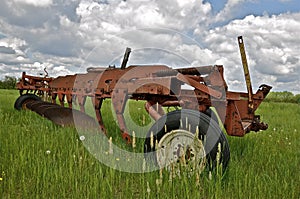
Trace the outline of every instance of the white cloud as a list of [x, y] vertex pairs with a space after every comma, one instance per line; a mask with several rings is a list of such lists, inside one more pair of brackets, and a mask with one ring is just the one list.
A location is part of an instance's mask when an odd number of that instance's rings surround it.
[[23, 4], [32, 5], [38, 7], [47, 7], [51, 5], [52, 5], [53, 1], [52, 3], [52, 0], [13, 0], [14, 2]]
[[233, 81], [234, 77], [239, 78], [243, 74], [240, 66], [241, 64], [236, 37], [243, 34], [250, 68], [250, 72], [252, 71], [253, 82], [256, 87], [262, 83], [268, 83], [273, 85], [277, 90], [283, 82], [292, 82], [296, 85], [300, 83], [299, 73], [300, 63], [300, 51], [298, 47], [300, 42], [300, 38], [296, 35], [300, 32], [300, 13], [286, 13], [286, 14], [267, 16], [258, 16], [256, 17], [251, 15], [241, 20], [235, 20], [224, 26], [209, 30], [204, 36], [200, 35], [210, 49], [221, 57], [225, 57], [221, 60], [225, 66], [225, 73], [228, 80]]
[[235, 12], [243, 2], [245, 2], [248, 0], [228, 0], [223, 9], [213, 18], [213, 22], [222, 22], [232, 18]]
[[0, 46], [12, 48], [14, 50], [18, 52], [19, 50], [20, 52], [20, 48], [26, 45], [26, 41], [22, 40], [23, 39], [8, 37], [4, 37], [6, 38], [0, 39]]
[[24, 49], [25, 51], [27, 45], [25, 41], [21, 39], [17, 38], [7, 37], [3, 37], [5, 38], [0, 39], [0, 64], [1, 62], [4, 68], [4, 65], [10, 65], [14, 66], [23, 63], [28, 63], [29, 61], [30, 60], [25, 57], [25, 54]]
[[[73, 1], [55, 0], [36, 1], [32, 0], [14, 0], [5, 2], [0, 9], [0, 49], [1, 71], [17, 76], [21, 71], [27, 70], [33, 74], [35, 70], [40, 71], [46, 66], [52, 76], [84, 71], [87, 66], [106, 66], [112, 63], [119, 64], [126, 47], [131, 47], [133, 51], [129, 60], [129, 64], [166, 63], [174, 67], [186, 65], [198, 65], [223, 64], [225, 68], [225, 74], [230, 88], [234, 90], [241, 90], [241, 84], [244, 80], [236, 37], [240, 35], [244, 36], [250, 70], [255, 87], [262, 83], [268, 83], [282, 90], [286, 84], [291, 91], [293, 85], [299, 85], [300, 67], [300, 53], [298, 48], [300, 41], [298, 35], [300, 31], [300, 13], [289, 13], [278, 15], [249, 16], [239, 20], [231, 20], [234, 16], [235, 11], [244, 3], [253, 0], [228, 0], [224, 8], [214, 16], [211, 4], [202, 0], [178, 1], [170, 0], [142, 0], [138, 1], [132, 0], [123, 1], [119, 0], [98, 1], [94, 0], [77, 0]], [[219, 25], [225, 20], [230, 22], [225, 25]]]
[[152, 27], [158, 28], [156, 27], [170, 28], [182, 31], [186, 29], [191, 29], [201, 23], [205, 23], [211, 10], [211, 7], [209, 3], [205, 3], [201, 0], [194, 0], [193, 3], [179, 3], [172, 0], [158, 1], [160, 0], [150, 1], [117, 1], [111, 4], [107, 4], [92, 2], [87, 0], [83, 0], [79, 5], [75, 12], [81, 17], [81, 22], [90, 27], [104, 28], [98, 22], [104, 21], [113, 25], [118, 24], [122, 29], [126, 29]]
[[[109, 4], [98, 3], [84, 0], [79, 5], [76, 11], [81, 20], [79, 25], [78, 34], [85, 41], [82, 47], [84, 53], [88, 54], [94, 47], [97, 47], [88, 58], [92, 62], [104, 64], [123, 54], [125, 47], [128, 46], [134, 49], [139, 49], [144, 48], [151, 49], [155, 48], [160, 49], [160, 55], [150, 56], [147, 52], [139, 50], [138, 54], [131, 53], [132, 60], [139, 60], [139, 64], [143, 60], [148, 59], [148, 62], [156, 63], [166, 61], [174, 64], [174, 61], [161, 58], [161, 54], [167, 55], [161, 52], [162, 49], [171, 53], [174, 60], [174, 53], [180, 57], [183, 53], [179, 47], [185, 44], [187, 40], [194, 45], [196, 43], [182, 34], [191, 31], [202, 24], [206, 24], [210, 15], [211, 7], [210, 3], [205, 3], [201, 0], [194, 0], [188, 3], [181, 1], [174, 2], [173, 0], [157, 1], [114, 1]], [[192, 63], [197, 56], [192, 53], [189, 55], [189, 59]], [[178, 64], [187, 63], [182, 58]], [[195, 47], [191, 46], [189, 52], [192, 52]], [[138, 58], [137, 56], [147, 56], [143, 58]]]

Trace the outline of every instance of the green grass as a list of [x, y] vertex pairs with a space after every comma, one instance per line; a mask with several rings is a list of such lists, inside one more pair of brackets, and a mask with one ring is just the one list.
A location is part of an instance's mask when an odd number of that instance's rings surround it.
[[[89, 153], [83, 145], [75, 129], [60, 127], [30, 111], [17, 111], [13, 109], [13, 104], [18, 95], [16, 90], [0, 90], [0, 198], [263, 198], [300, 198], [300, 125], [300, 106], [296, 104], [274, 103], [270, 102], [262, 104], [258, 112], [262, 115], [262, 120], [269, 124], [269, 130], [262, 132], [249, 134], [242, 138], [228, 137], [231, 150], [231, 158], [229, 167], [223, 177], [218, 176], [211, 181], [207, 175], [201, 175], [199, 180], [194, 176], [183, 175], [170, 181], [168, 172], [164, 171], [161, 184], [157, 185], [160, 176], [159, 171], [142, 174], [135, 174], [117, 171], [102, 164]], [[125, 145], [120, 138], [118, 130], [111, 118], [111, 113], [105, 113], [105, 121], [110, 124], [109, 134], [118, 145], [131, 151], [130, 147]], [[152, 123], [145, 117], [142, 109], [133, 109], [142, 112], [138, 114], [130, 109], [129, 111], [136, 123]], [[142, 147], [142, 139], [138, 144], [137, 151]], [[139, 106], [138, 102], [133, 107]]]

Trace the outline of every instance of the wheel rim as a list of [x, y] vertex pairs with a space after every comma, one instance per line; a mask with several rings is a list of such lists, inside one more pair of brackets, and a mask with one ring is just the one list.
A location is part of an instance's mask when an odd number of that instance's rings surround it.
[[177, 129], [167, 133], [162, 137], [157, 145], [156, 157], [158, 165], [161, 169], [165, 167], [176, 172], [180, 172], [180, 168], [185, 167], [190, 171], [195, 171], [196, 169], [203, 170], [205, 166], [205, 153], [204, 146], [201, 140], [198, 139], [198, 135], [182, 129]]
[[[205, 154], [205, 158], [200, 156], [195, 163], [188, 165], [190, 168], [192, 164], [196, 165], [190, 169], [196, 168], [198, 172], [198, 167], [201, 171], [206, 168], [212, 171], [217, 165], [222, 165], [222, 170], [225, 171], [230, 158], [230, 152], [228, 142], [225, 136], [216, 122], [208, 116], [201, 112], [185, 109], [171, 112], [157, 120], [149, 130], [144, 145], [145, 157], [147, 161], [152, 162], [156, 165], [158, 169], [165, 167], [174, 167], [175, 161], [170, 158], [164, 161], [166, 157], [166, 152], [161, 149], [163, 145], [167, 146], [170, 141], [170, 138], [174, 137], [176, 131], [178, 136], [180, 135], [189, 139], [188, 137], [192, 137], [193, 135], [199, 139], [203, 147], [202, 153]], [[219, 145], [221, 145], [221, 151], [219, 151]], [[170, 151], [169, 154], [173, 154]], [[164, 141], [160, 140], [164, 139]]]

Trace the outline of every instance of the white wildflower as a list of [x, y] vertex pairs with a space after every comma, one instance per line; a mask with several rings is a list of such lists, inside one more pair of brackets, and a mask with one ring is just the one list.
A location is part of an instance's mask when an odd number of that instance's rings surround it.
[[136, 138], [134, 130], [132, 133], [132, 147], [135, 148], [136, 146]]
[[155, 148], [158, 149], [158, 140], [155, 140]]
[[151, 132], [150, 137], [150, 146], [152, 150], [154, 146], [154, 141], [153, 132]]
[[200, 127], [196, 126], [195, 139], [197, 140], [199, 137], [199, 128]]
[[189, 125], [188, 121], [188, 117], [186, 117], [186, 129], [188, 129], [188, 123]]
[[5, 176], [5, 172], [3, 170], [2, 173], [2, 177], [0, 177], [0, 181], [4, 181], [3, 180]]
[[108, 153], [111, 154], [113, 154], [112, 139], [112, 137], [110, 137], [109, 140], [109, 149]]
[[209, 171], [209, 180], [212, 180], [212, 173], [213, 172]]
[[221, 143], [218, 143], [218, 149], [216, 157], [217, 163], [218, 165], [220, 163], [221, 153]]
[[147, 192], [149, 195], [151, 191], [150, 186], [148, 180], [147, 182]]
[[83, 135], [78, 138], [82, 141], [86, 140], [85, 139], [85, 135], [84, 137]]

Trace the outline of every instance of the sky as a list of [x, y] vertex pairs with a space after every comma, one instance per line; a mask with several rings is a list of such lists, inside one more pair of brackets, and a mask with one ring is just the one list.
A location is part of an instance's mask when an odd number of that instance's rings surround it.
[[119, 67], [126, 47], [130, 47], [132, 51], [128, 64], [165, 64], [173, 68], [194, 66], [223, 65], [225, 70], [225, 78], [230, 91], [246, 91], [245, 83], [237, 40], [238, 36], [243, 35], [254, 91], [258, 89], [259, 85], [266, 84], [273, 86], [273, 91], [290, 91], [296, 94], [300, 93], [300, 4], [295, 0], [193, 0], [67, 0], [0, 0], [0, 80], [7, 76], [20, 77], [23, 71], [32, 75], [42, 75], [45, 67], [51, 77], [77, 73], [84, 73], [88, 67], [105, 67], [112, 65]]

